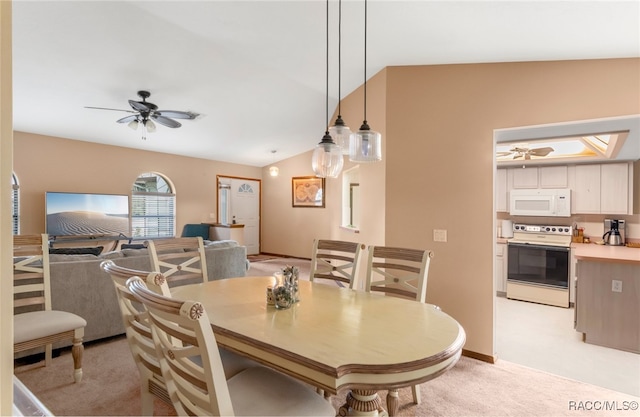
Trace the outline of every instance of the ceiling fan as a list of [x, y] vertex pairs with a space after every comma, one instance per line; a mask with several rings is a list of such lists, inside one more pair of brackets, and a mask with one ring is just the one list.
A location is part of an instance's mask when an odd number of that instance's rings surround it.
[[178, 128], [182, 124], [172, 119], [185, 119], [192, 120], [200, 115], [197, 113], [186, 111], [164, 110], [158, 110], [158, 106], [145, 100], [151, 96], [150, 91], [141, 90], [136, 93], [143, 101], [128, 100], [129, 104], [133, 110], [114, 109], [110, 108], [85, 106], [85, 108], [128, 112], [133, 114], [117, 120], [116, 123], [127, 123], [131, 129], [137, 130], [138, 126], [142, 125], [142, 139], [146, 141], [146, 132], [154, 132], [156, 128], [154, 121], [164, 126], [172, 128]]
[[497, 152], [497, 156], [500, 157], [511, 155], [513, 154], [513, 159], [523, 158], [526, 160], [530, 160], [532, 156], [544, 157], [555, 150], [551, 147], [530, 148], [526, 145], [515, 145], [508, 151], [501, 152]]

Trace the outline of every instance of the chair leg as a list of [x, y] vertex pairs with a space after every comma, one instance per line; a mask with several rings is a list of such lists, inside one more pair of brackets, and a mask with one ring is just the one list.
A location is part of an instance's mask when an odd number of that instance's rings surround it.
[[414, 385], [410, 388], [412, 389], [413, 401], [415, 404], [419, 404], [421, 403], [420, 386], [418, 385]]
[[156, 398], [150, 391], [149, 382], [146, 378], [141, 385], [141, 410], [142, 416], [154, 416], [154, 399]]
[[82, 342], [82, 338], [74, 338], [73, 341], [72, 351], [72, 355], [74, 363], [74, 379], [77, 384], [82, 380], [83, 373], [82, 368], [82, 361], [84, 349]]
[[45, 347], [45, 366], [51, 366], [52, 362], [52, 344], [47, 344]]

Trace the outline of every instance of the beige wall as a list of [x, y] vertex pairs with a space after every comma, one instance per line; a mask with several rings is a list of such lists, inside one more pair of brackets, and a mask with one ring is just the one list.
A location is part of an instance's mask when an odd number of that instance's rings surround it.
[[[386, 181], [386, 244], [391, 245], [426, 247], [435, 250], [429, 276], [427, 301], [437, 304], [459, 321], [467, 332], [466, 349], [486, 355], [495, 354], [493, 325], [494, 303], [493, 277], [494, 215], [493, 207], [494, 185], [494, 129], [633, 114], [640, 114], [640, 59], [635, 59], [398, 67], [387, 68]], [[433, 242], [433, 229], [447, 229], [448, 243]]]
[[[12, 274], [12, 254], [11, 203], [12, 141], [12, 87], [11, 8], [11, 2], [0, 1], [0, 276], [9, 278]], [[12, 415], [13, 392], [12, 387], [13, 363], [13, 308], [12, 301], [13, 287], [11, 279], [1, 279], [0, 284], [0, 346], [0, 416]]]
[[138, 150], [18, 132], [15, 132], [14, 149], [14, 170], [20, 183], [21, 213], [21, 233], [43, 233], [45, 229], [44, 195], [46, 191], [122, 194], [130, 194], [132, 185], [139, 174], [146, 172], [158, 172], [170, 179], [176, 189], [176, 234], [180, 236], [184, 224], [216, 221], [209, 216], [217, 211], [216, 175], [237, 176], [260, 179], [262, 174], [261, 168]]

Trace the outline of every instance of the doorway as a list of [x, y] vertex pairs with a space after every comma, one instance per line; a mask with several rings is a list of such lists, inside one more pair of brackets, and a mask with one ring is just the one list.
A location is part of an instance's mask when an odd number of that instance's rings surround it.
[[244, 225], [244, 244], [247, 249], [247, 255], [260, 254], [260, 238], [261, 198], [261, 179], [256, 179], [239, 177], [223, 176], [217, 176], [218, 204], [217, 222], [221, 224], [239, 224]]

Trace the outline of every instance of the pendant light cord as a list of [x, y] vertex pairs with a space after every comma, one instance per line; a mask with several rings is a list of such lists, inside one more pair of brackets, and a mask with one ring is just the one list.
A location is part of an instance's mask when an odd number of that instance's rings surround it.
[[339, 68], [338, 77], [338, 117], [342, 116], [341, 115], [341, 13], [342, 11], [341, 0], [339, 0], [339, 6], [338, 29], [338, 34], [339, 38], [338, 45], [338, 64]]
[[364, 124], [367, 124], [367, 115], [366, 117], [367, 111], [367, 72], [366, 68], [367, 60], [367, 0], [363, 3], [365, 4], [365, 11], [364, 16], [365, 14], [364, 27]]
[[327, 0], [326, 3], [326, 107], [326, 133], [328, 136], [329, 124], [329, 65], [329, 0]]

